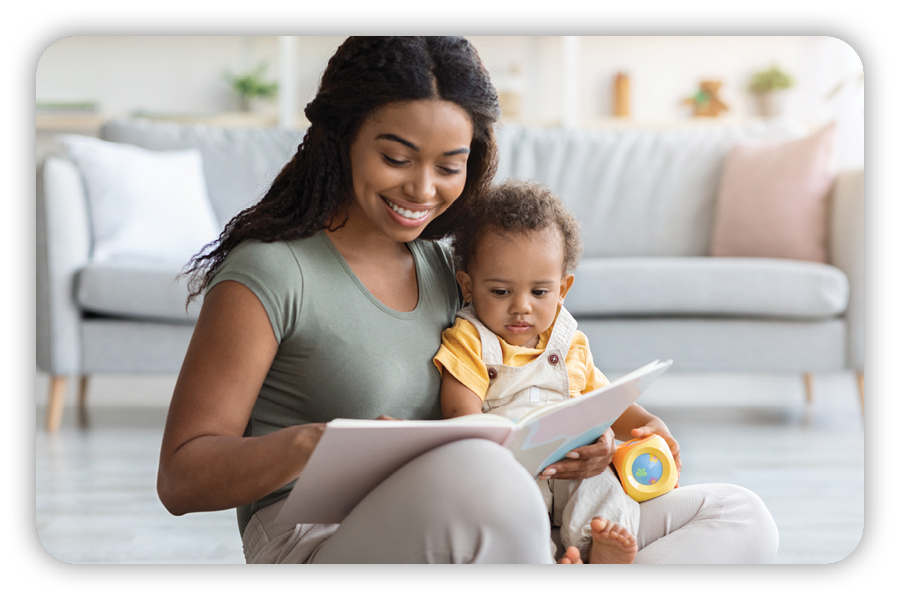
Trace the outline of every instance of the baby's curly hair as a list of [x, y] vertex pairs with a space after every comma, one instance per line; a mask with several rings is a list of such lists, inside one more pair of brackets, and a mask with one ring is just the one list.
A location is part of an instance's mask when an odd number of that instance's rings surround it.
[[513, 179], [507, 179], [501, 183], [487, 188], [469, 208], [463, 223], [454, 234], [452, 246], [457, 269], [467, 272], [476, 259], [479, 243], [487, 232], [506, 233], [524, 233], [541, 231], [549, 227], [558, 227], [564, 242], [564, 273], [572, 273], [577, 266], [583, 250], [579, 223], [565, 206], [562, 200], [547, 187], [537, 182]]

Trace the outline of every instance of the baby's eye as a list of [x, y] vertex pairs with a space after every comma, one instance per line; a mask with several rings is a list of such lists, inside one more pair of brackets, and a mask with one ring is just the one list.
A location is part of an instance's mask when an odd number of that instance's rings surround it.
[[541, 297], [550, 292], [548, 291], [550, 290], [541, 290], [537, 289], [539, 290], [534, 290], [533, 289], [532, 294], [537, 297]]
[[498, 297], [502, 297], [508, 294], [508, 290], [500, 289], [495, 289], [490, 291], [492, 294]]

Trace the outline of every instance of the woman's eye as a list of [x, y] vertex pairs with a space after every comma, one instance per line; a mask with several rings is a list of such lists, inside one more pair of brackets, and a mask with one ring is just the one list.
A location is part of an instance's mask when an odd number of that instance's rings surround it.
[[446, 173], [452, 175], [456, 175], [462, 173], [462, 168], [441, 167], [440, 168]]
[[408, 161], [395, 159], [387, 155], [383, 155], [384, 160], [388, 163], [395, 166], [402, 166], [408, 163]]

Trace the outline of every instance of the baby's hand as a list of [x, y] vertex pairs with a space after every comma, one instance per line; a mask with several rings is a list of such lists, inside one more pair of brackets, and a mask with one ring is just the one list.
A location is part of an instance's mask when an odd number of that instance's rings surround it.
[[674, 438], [663, 421], [657, 417], [653, 417], [644, 425], [640, 427], [632, 429], [631, 434], [633, 438], [643, 438], [655, 434], [661, 436], [666, 442], [669, 447], [676, 465], [679, 477], [682, 469], [679, 444]]

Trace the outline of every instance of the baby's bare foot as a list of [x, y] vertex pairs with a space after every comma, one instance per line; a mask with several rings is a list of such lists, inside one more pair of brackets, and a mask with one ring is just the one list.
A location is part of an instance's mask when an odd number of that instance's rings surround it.
[[563, 556], [558, 562], [558, 564], [583, 564], [580, 553], [575, 546], [569, 546]]
[[588, 562], [592, 564], [633, 564], [637, 551], [637, 545], [634, 536], [621, 525], [610, 521], [598, 515], [591, 520], [591, 528], [592, 540]]

